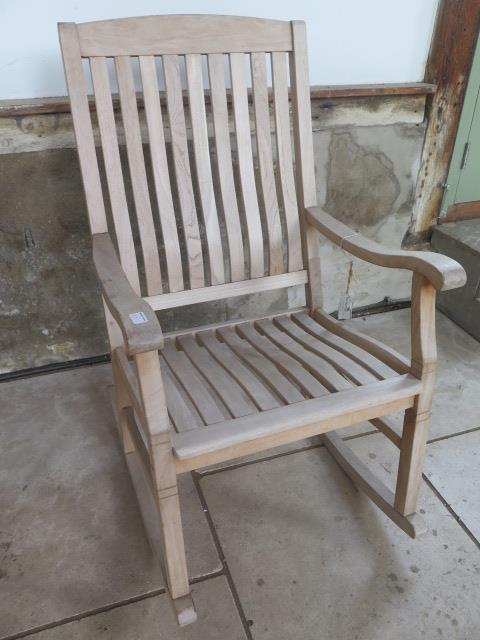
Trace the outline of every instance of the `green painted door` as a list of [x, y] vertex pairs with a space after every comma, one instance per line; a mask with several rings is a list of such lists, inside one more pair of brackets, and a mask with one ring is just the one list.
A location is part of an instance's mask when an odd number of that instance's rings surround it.
[[470, 74], [457, 136], [451, 161], [447, 181], [445, 196], [443, 201], [440, 216], [445, 215], [450, 204], [480, 200], [480, 40], [478, 41]]

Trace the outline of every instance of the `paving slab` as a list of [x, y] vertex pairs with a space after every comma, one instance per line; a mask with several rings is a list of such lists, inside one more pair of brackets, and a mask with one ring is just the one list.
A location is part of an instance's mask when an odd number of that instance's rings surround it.
[[432, 443], [428, 447], [426, 466], [426, 475], [445, 500], [452, 508], [475, 537], [480, 541], [480, 430]]
[[[342, 640], [385, 640], [424, 639], [475, 640], [480, 628], [480, 551], [431, 490], [423, 485], [420, 503], [430, 529], [421, 539], [411, 540], [359, 492], [322, 447], [202, 478], [201, 485], [246, 616], [253, 621], [251, 629], [255, 640], [288, 640], [292, 638]], [[389, 483], [393, 484], [393, 446], [380, 433], [351, 440], [349, 445]]]
[[[437, 330], [438, 362], [437, 379], [430, 425], [430, 437], [434, 438], [454, 434], [480, 425], [480, 384], [478, 378], [480, 367], [480, 343], [456, 325], [441, 312], [437, 311]], [[362, 317], [346, 322], [347, 325], [387, 343], [410, 358], [410, 308]], [[397, 417], [393, 420], [399, 422]]]
[[[100, 365], [0, 384], [0, 403], [2, 410], [0, 436], [0, 487], [0, 637], [11, 634], [113, 603], [162, 587], [163, 583], [158, 566], [153, 560], [113, 420], [109, 389], [112, 383], [110, 365]], [[221, 564], [191, 477], [188, 473], [179, 479], [190, 578], [206, 575], [221, 569]]]
[[171, 605], [166, 595], [152, 597], [95, 615], [32, 635], [33, 640], [116, 640], [245, 640], [245, 634], [225, 577], [217, 577], [195, 585], [193, 590], [198, 616], [197, 622], [193, 625], [182, 628], [178, 627]]

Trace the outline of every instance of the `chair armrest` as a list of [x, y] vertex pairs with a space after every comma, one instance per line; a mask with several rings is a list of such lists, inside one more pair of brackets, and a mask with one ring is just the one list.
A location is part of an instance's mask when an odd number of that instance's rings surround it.
[[364, 237], [325, 212], [319, 207], [305, 208], [305, 218], [307, 222], [329, 239], [353, 255], [378, 266], [405, 269], [419, 273], [427, 278], [434, 288], [441, 291], [458, 288], [466, 284], [466, 273], [461, 265], [447, 256], [431, 252], [417, 251], [392, 250]]
[[163, 348], [163, 337], [160, 325], [155, 313], [149, 305], [134, 291], [129, 282], [118, 259], [116, 251], [108, 233], [93, 234], [93, 260], [107, 306], [121, 329], [128, 354], [133, 355]]

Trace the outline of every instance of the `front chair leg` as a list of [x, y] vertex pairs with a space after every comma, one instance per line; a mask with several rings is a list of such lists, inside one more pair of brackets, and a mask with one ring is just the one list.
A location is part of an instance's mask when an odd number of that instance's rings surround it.
[[135, 356], [139, 385], [144, 411], [144, 417], [149, 429], [149, 446], [151, 457], [152, 480], [161, 531], [162, 555], [162, 567], [169, 592], [171, 596], [179, 624], [183, 626], [196, 621], [196, 613], [190, 593], [187, 568], [176, 472], [169, 429], [169, 422], [159, 363], [158, 353], [154, 351]]
[[163, 543], [164, 569], [169, 590], [179, 626], [185, 626], [196, 622], [197, 616], [192, 597], [191, 597], [186, 564], [183, 534], [178, 493], [172, 495], [158, 496], [158, 504]]
[[419, 414], [416, 402], [415, 406], [405, 411], [403, 430], [395, 495], [394, 507], [401, 514], [407, 516], [415, 513], [418, 495], [421, 484], [422, 474], [426, 451], [429, 421], [429, 412]]
[[411, 362], [412, 374], [421, 379], [423, 388], [420, 394], [416, 397], [414, 406], [405, 412], [394, 506], [397, 511], [406, 516], [415, 513], [418, 494], [420, 488], [427, 443], [429, 420], [435, 381], [436, 363], [435, 310], [435, 288], [422, 276], [415, 272], [412, 282], [411, 335]]

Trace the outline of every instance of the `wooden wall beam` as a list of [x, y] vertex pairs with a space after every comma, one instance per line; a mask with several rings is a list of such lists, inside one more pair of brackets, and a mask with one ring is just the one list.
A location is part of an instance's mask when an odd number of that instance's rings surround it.
[[[335, 85], [311, 86], [311, 100], [324, 99], [369, 97], [382, 96], [396, 96], [429, 95], [435, 93], [435, 85], [430, 83], [391, 83], [385, 84]], [[32, 115], [70, 112], [70, 104], [67, 97], [54, 97], [52, 98], [40, 98], [0, 100], [0, 117], [14, 117]], [[95, 110], [95, 104], [93, 96], [89, 102], [91, 111]], [[143, 101], [140, 95], [137, 101], [139, 107], [143, 108]], [[119, 103], [118, 98], [114, 98], [114, 108], [119, 109]], [[165, 103], [165, 96], [161, 95], [162, 102]]]
[[428, 122], [417, 185], [411, 226], [404, 240], [405, 245], [410, 246], [424, 242], [429, 239], [429, 231], [432, 224], [436, 221], [442, 201], [445, 182], [454, 145], [470, 70], [478, 35], [480, 15], [480, 0], [440, 0], [430, 51], [426, 67], [425, 82], [437, 84], [437, 92], [428, 99], [427, 114]]

